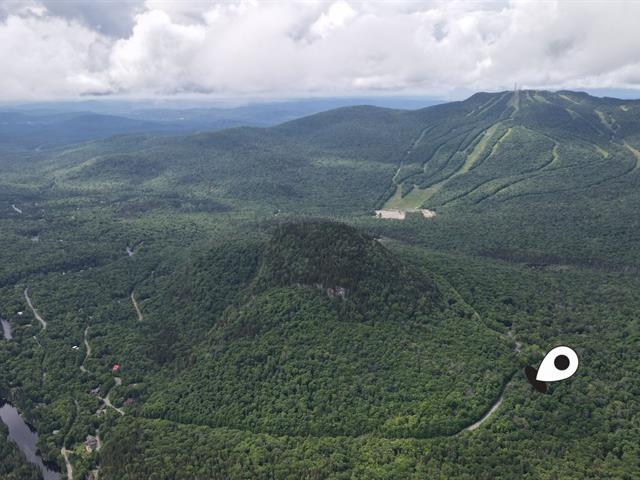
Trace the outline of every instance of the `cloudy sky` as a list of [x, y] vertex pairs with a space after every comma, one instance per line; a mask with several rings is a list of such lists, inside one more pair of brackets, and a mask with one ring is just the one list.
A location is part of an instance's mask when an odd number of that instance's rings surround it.
[[207, 93], [213, 97], [292, 97], [330, 95], [409, 94], [450, 97], [461, 91], [512, 89], [515, 82], [525, 87], [586, 89], [605, 88], [640, 89], [640, 1], [358, 1], [352, 0], [314, 1], [96, 0], [0, 0], [0, 101], [62, 99], [91, 95], [149, 97]]

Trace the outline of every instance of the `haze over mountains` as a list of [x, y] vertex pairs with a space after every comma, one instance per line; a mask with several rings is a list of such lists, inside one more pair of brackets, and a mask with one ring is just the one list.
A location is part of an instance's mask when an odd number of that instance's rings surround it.
[[410, 97], [378, 97], [374, 98], [326, 98], [272, 102], [258, 102], [234, 106], [231, 100], [226, 101], [229, 105], [213, 106], [211, 100], [94, 100], [0, 105], [0, 148], [27, 149], [39, 149], [109, 137], [118, 134], [140, 132], [149, 132], [171, 134], [221, 129], [242, 126], [269, 126], [329, 109], [348, 105], [369, 104], [399, 108], [419, 108], [440, 102]]

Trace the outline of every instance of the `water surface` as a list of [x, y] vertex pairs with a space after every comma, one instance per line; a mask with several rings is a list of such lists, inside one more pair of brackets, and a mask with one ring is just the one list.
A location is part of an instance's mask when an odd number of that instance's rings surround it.
[[35, 465], [41, 470], [44, 480], [60, 480], [60, 474], [46, 467], [38, 453], [37, 443], [38, 437], [37, 432], [31, 430], [19, 413], [16, 408], [6, 402], [4, 405], [0, 406], [0, 420], [9, 428], [9, 439], [16, 443], [29, 462]]

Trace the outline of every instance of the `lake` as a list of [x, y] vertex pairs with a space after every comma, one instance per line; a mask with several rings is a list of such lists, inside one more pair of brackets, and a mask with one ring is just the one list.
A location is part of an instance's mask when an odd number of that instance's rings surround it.
[[42, 459], [38, 454], [37, 442], [38, 438], [37, 432], [31, 430], [19, 413], [15, 407], [8, 403], [4, 403], [0, 408], [0, 418], [4, 424], [9, 428], [9, 439], [16, 443], [29, 462], [37, 466], [41, 470], [44, 480], [60, 480], [60, 473], [50, 469], [43, 463]]

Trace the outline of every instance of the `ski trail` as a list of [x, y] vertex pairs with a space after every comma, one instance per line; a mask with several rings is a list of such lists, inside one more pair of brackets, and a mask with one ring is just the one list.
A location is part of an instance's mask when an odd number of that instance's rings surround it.
[[[415, 149], [424, 138], [428, 132], [434, 128], [433, 126], [429, 126], [424, 128], [418, 138], [414, 141], [409, 149], [405, 154], [405, 157], [411, 154], [414, 149]], [[404, 165], [404, 156], [401, 160], [399, 165], [392, 179], [392, 183], [398, 187], [397, 178], [401, 171]]]
[[635, 170], [640, 170], [640, 151], [636, 149], [625, 141], [624, 145], [634, 156], [636, 160], [636, 165], [634, 169]]
[[475, 203], [478, 204], [490, 198], [494, 197], [501, 192], [525, 181], [538, 177], [543, 171], [548, 171], [551, 166], [555, 165], [559, 162], [558, 145], [556, 142], [552, 149], [552, 153], [551, 160], [541, 167], [535, 170], [518, 175], [522, 177], [501, 186], [492, 192], [476, 201]]

